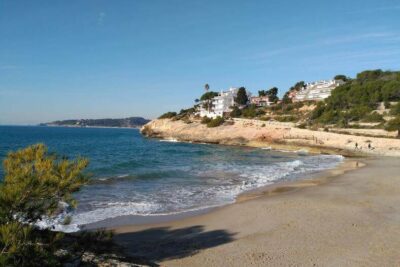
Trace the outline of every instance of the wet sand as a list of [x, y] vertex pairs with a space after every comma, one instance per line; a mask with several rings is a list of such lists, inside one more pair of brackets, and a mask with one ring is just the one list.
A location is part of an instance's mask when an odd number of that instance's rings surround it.
[[[127, 254], [164, 266], [400, 266], [400, 260], [400, 165], [400, 158], [369, 158], [348, 161], [342, 167], [318, 177], [269, 187], [240, 196], [237, 203], [216, 209], [209, 213], [173, 221], [151, 224], [115, 227], [115, 241], [124, 247]], [[356, 165], [361, 166], [361, 162], [367, 165], [355, 170]]]

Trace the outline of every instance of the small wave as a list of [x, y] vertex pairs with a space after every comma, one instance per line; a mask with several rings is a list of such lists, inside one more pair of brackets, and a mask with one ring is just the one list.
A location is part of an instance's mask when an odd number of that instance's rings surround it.
[[181, 142], [179, 140], [171, 138], [172, 139], [164, 139], [158, 140], [161, 142], [170, 142], [174, 143]]
[[[54, 228], [63, 231], [74, 231], [79, 230], [79, 226], [117, 217], [129, 215], [152, 216], [170, 215], [199, 210], [233, 203], [239, 194], [286, 179], [292, 179], [297, 175], [330, 168], [339, 163], [344, 157], [333, 155], [317, 155], [315, 156], [306, 156], [299, 158], [290, 157], [287, 161], [273, 162], [266, 160], [265, 164], [247, 164], [241, 161], [237, 162], [230, 162], [218, 161], [206, 165], [194, 166], [184, 170], [165, 170], [158, 172], [149, 172], [133, 176], [118, 175], [123, 177], [116, 177], [112, 179], [136, 179], [132, 186], [132, 191], [126, 190], [129, 194], [118, 192], [125, 200], [119, 201], [119, 197], [114, 197], [115, 201], [108, 201], [104, 199], [99, 202], [91, 202], [87, 210], [72, 213], [72, 225], [64, 226], [58, 222]], [[160, 183], [149, 178], [162, 178]], [[145, 185], [145, 191], [141, 192], [140, 185]], [[172, 182], [166, 182], [167, 177], [172, 177]], [[128, 185], [124, 185], [120, 189], [125, 190]], [[43, 223], [49, 225], [54, 222]]]

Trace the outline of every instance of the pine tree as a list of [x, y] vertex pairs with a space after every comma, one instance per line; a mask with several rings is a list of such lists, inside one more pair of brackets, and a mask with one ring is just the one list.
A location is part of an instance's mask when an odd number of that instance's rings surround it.
[[247, 105], [248, 101], [248, 97], [246, 91], [247, 90], [243, 87], [240, 87], [238, 90], [237, 97], [236, 95], [235, 102], [239, 105]]
[[41, 231], [35, 227], [35, 223], [47, 216], [56, 214], [60, 203], [64, 202], [72, 206], [77, 205], [71, 194], [80, 189], [88, 180], [87, 176], [81, 172], [88, 166], [88, 159], [79, 159], [71, 161], [65, 158], [60, 158], [48, 152], [47, 148], [42, 144], [37, 144], [8, 154], [4, 162], [5, 177], [3, 182], [0, 186], [0, 266], [55, 266], [59, 263], [55, 255], [56, 243], [62, 238], [62, 234], [54, 233], [50, 234], [46, 231]]

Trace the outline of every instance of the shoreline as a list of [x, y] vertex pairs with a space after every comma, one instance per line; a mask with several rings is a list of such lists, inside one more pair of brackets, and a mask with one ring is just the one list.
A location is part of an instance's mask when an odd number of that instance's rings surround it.
[[400, 259], [396, 250], [400, 245], [400, 227], [400, 208], [397, 204], [400, 200], [400, 178], [397, 174], [399, 159], [383, 157], [369, 157], [361, 160], [365, 165], [355, 163], [361, 161], [347, 158], [347, 166], [333, 170], [315, 179], [297, 180], [297, 186], [290, 183], [259, 191], [249, 195], [244, 195], [233, 204], [218, 208], [208, 213], [173, 221], [154, 224], [114, 227], [116, 243], [124, 247], [127, 254], [166, 266], [219, 266], [226, 265], [235, 266], [258, 265], [317, 265], [350, 266], [381, 265], [392, 266], [400, 263]]
[[[226, 203], [226, 204], [213, 207], [207, 207], [196, 210], [179, 212], [175, 214], [159, 215], [149, 215], [145, 216], [141, 215], [128, 215], [112, 218], [86, 225], [85, 230], [92, 230], [102, 228], [118, 232], [122, 229], [133, 227], [150, 227], [168, 223], [173, 223], [192, 218], [213, 213], [230, 206], [240, 203], [253, 200], [262, 197], [270, 197], [281, 194], [289, 193], [309, 187], [318, 186], [328, 182], [332, 179], [349, 171], [355, 170], [366, 166], [366, 163], [359, 161], [362, 159], [353, 159], [345, 158], [343, 162], [339, 163], [335, 168], [318, 171], [314, 173], [303, 175], [293, 180], [285, 181], [285, 180], [243, 192], [238, 195], [233, 203]], [[135, 223], [127, 223], [130, 221], [135, 221]], [[114, 225], [110, 225], [113, 220]], [[118, 221], [116, 226], [114, 221]]]
[[[162, 223], [169, 223], [214, 212], [222, 208], [255, 198], [263, 196], [267, 194], [270, 195], [303, 188], [304, 187], [317, 185], [324, 182], [328, 179], [337, 175], [355, 168], [353, 163], [358, 162], [357, 160], [344, 157], [343, 161], [338, 163], [334, 168], [316, 171], [306, 174], [302, 174], [292, 180], [279, 180], [276, 182], [256, 188], [244, 191], [236, 196], [234, 202], [209, 207], [205, 207], [192, 210], [178, 212], [170, 214], [152, 215], [126, 215], [115, 217], [84, 225], [80, 230], [90, 230], [103, 229], [114, 230], [120, 227], [131, 226], [145, 226], [156, 225]], [[359, 167], [363, 167], [361, 162]], [[294, 153], [289, 151], [286, 153]]]
[[282, 150], [297, 151], [307, 149], [308, 153], [325, 154], [337, 154], [349, 157], [376, 156], [387, 156], [400, 157], [400, 139], [391, 138], [371, 137], [336, 133], [332, 132], [316, 131], [289, 126], [283, 123], [271, 123], [262, 121], [248, 120], [244, 120], [234, 121], [217, 127], [211, 128], [197, 121], [187, 123], [179, 120], [163, 119], [156, 119], [143, 126], [140, 131], [145, 137], [196, 143], [204, 143], [224, 145], [260, 147], [269, 147], [275, 150]]

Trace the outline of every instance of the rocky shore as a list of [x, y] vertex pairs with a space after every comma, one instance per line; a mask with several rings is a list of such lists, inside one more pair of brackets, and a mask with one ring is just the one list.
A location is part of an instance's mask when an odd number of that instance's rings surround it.
[[161, 119], [156, 119], [141, 127], [141, 133], [148, 137], [200, 143], [208, 143], [230, 145], [237, 145], [289, 150], [296, 151], [305, 149], [311, 153], [333, 153], [347, 156], [362, 155], [400, 156], [400, 139], [371, 137], [310, 130], [297, 128], [289, 123], [268, 122], [253, 120], [237, 119], [227, 122], [223, 125], [213, 128], [209, 128], [205, 125], [195, 121], [188, 123], [181, 120]]

